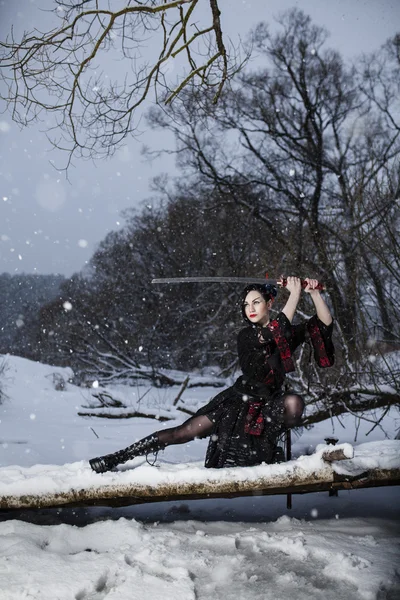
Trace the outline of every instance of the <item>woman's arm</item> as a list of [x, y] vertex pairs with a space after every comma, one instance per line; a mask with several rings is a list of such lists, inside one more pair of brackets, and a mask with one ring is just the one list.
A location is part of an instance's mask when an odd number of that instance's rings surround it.
[[291, 293], [284, 307], [281, 312], [285, 314], [289, 321], [292, 322], [300, 297], [302, 288], [300, 278], [294, 277], [288, 277], [287, 282], [286, 289]]
[[310, 295], [315, 307], [317, 316], [327, 327], [333, 322], [332, 316], [329, 309], [320, 293], [319, 289], [315, 289], [318, 284], [318, 280], [307, 278], [305, 280], [308, 284], [304, 291]]

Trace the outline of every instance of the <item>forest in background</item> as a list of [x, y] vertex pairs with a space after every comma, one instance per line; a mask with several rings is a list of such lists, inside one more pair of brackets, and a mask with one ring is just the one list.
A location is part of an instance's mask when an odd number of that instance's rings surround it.
[[60, 284], [66, 280], [64, 276], [55, 274], [43, 275], [21, 274], [11, 275], [3, 272], [0, 276], [0, 354], [10, 353], [33, 359], [36, 353], [37, 333], [37, 327], [40, 308], [44, 305], [54, 300], [60, 293]]
[[[222, 92], [218, 104], [212, 103], [213, 95], [190, 84], [168, 108], [153, 108], [148, 115], [149, 126], [174, 132], [181, 175], [175, 182], [161, 177], [154, 182], [154, 197], [146, 201], [141, 211], [127, 211], [124, 227], [103, 239], [85, 270], [62, 282], [54, 297], [25, 308], [11, 351], [50, 364], [72, 366], [82, 380], [125, 381], [146, 377], [158, 385], [169, 384], [163, 369], [191, 370], [212, 367], [224, 376], [237, 368], [235, 335], [240, 327], [237, 285], [152, 286], [151, 278], [202, 275], [263, 276], [267, 270], [271, 277], [294, 274], [322, 279], [335, 317], [336, 366], [323, 373], [310, 364], [307, 347], [298, 358], [298, 374], [292, 377], [292, 384], [305, 395], [320, 416], [399, 404], [398, 365], [390, 358], [400, 345], [399, 290], [400, 158], [400, 34], [377, 51], [348, 65], [338, 52], [327, 46], [327, 32], [297, 8], [282, 15], [279, 31], [272, 33], [261, 23], [252, 36], [260, 67], [244, 69]], [[299, 316], [312, 315], [312, 307], [305, 298], [299, 307]], [[282, 305], [286, 292], [282, 292], [277, 308]], [[162, 149], [147, 152], [162, 155]]]

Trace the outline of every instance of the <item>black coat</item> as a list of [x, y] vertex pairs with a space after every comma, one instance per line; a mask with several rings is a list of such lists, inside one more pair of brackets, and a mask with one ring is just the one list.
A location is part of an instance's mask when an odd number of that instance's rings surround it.
[[237, 340], [239, 362], [243, 374], [236, 381], [233, 385], [219, 394], [197, 412], [196, 415], [206, 415], [214, 422], [214, 428], [207, 450], [205, 467], [218, 468], [233, 466], [249, 466], [272, 461], [277, 438], [284, 432], [283, 417], [283, 384], [287, 373], [294, 370], [293, 353], [308, 337], [312, 343], [315, 361], [322, 368], [332, 366], [334, 362], [334, 349], [332, 341], [333, 324], [327, 326], [315, 316], [297, 325], [292, 325], [282, 311], [265, 327], [250, 325], [239, 332]]

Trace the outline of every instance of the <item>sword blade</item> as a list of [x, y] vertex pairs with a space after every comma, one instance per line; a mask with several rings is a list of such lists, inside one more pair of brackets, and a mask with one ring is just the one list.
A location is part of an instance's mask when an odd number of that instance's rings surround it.
[[153, 284], [168, 284], [191, 283], [236, 283], [249, 284], [253, 283], [278, 285], [279, 284], [278, 280], [274, 279], [243, 277], [207, 277], [199, 276], [197, 277], [181, 277], [159, 278], [154, 279], [150, 282]]

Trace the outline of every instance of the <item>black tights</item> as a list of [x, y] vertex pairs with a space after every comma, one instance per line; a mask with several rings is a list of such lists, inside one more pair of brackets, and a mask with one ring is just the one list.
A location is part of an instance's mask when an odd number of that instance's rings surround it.
[[[186, 443], [196, 438], [201, 438], [208, 437], [212, 432], [214, 424], [206, 415], [201, 415], [192, 417], [179, 426], [163, 430], [157, 432], [158, 439], [164, 446]], [[283, 424], [288, 428], [299, 426], [304, 408], [304, 401], [302, 397], [296, 394], [286, 394], [283, 398], [284, 409], [283, 418]]]
[[158, 438], [161, 443], [165, 445], [181, 444], [186, 443], [196, 438], [203, 438], [209, 436], [213, 430], [214, 424], [206, 415], [201, 415], [199, 416], [191, 417], [181, 425], [171, 428], [159, 431], [157, 433]]

